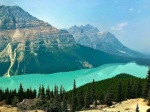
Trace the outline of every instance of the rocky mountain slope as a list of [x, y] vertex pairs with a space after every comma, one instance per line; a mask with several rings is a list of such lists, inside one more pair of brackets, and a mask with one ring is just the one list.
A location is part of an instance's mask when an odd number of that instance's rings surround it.
[[149, 57], [143, 54], [130, 49], [121, 43], [112, 33], [108, 32], [101, 32], [96, 28], [88, 24], [84, 26], [80, 26], [80, 27], [75, 25], [69, 28], [68, 31], [70, 33], [73, 35], [77, 43], [78, 43], [85, 46], [93, 48], [98, 50], [103, 51], [110, 54], [122, 56], [136, 57], [149, 58]]
[[[25, 61], [26, 55], [30, 55], [30, 58], [38, 56], [37, 51], [47, 50], [56, 46], [59, 48], [71, 46], [75, 44], [74, 38], [67, 31], [59, 30], [53, 27], [49, 24], [42, 21], [32, 16], [27, 12], [26, 12], [21, 8], [17, 6], [2, 6], [4, 5], [0, 6], [0, 61], [1, 65], [5, 70], [6, 71], [5, 75], [10, 75], [14, 73], [16, 74], [20, 73], [19, 71], [25, 72], [24, 71], [24, 70], [21, 63]], [[37, 65], [33, 63], [32, 67]], [[15, 71], [11, 70], [13, 69], [17, 69]], [[37, 62], [36, 63], [38, 64], [38, 60], [36, 60]], [[2, 64], [2, 63], [6, 63], [7, 64]], [[2, 74], [5, 72], [1, 73]]]
[[[131, 59], [119, 57], [115, 56], [86, 47], [76, 44], [75, 40], [74, 40], [73, 36], [66, 31], [55, 28], [49, 24], [36, 18], [32, 16], [21, 8], [17, 6], [3, 6], [3, 4], [0, 8], [0, 76], [6, 76], [24, 74], [39, 73], [46, 74], [50, 73], [68, 71], [99, 66], [103, 64], [110, 63], [122, 63], [132, 61], [136, 59]], [[140, 63], [142, 61], [136, 60]], [[146, 62], [148, 61], [143, 61]]]

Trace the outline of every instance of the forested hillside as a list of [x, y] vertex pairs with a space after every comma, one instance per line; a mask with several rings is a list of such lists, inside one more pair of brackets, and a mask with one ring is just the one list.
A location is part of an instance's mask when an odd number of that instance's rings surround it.
[[7, 88], [4, 90], [0, 89], [0, 101], [4, 102], [8, 105], [16, 106], [17, 107], [21, 110], [40, 109], [47, 111], [52, 111], [59, 112], [64, 111], [66, 112], [70, 110], [71, 112], [75, 112], [76, 110], [80, 110], [89, 109], [91, 104], [95, 106], [105, 104], [109, 106], [110, 106], [115, 102], [122, 102], [123, 100], [135, 98], [143, 98], [148, 101], [148, 105], [150, 105], [150, 85], [150, 69], [148, 72], [147, 78], [145, 79], [138, 78], [128, 74], [120, 74], [112, 78], [100, 81], [95, 82], [94, 79], [92, 83], [89, 83], [78, 88], [76, 88], [76, 83], [74, 80], [73, 89], [73, 90], [66, 92], [62, 85], [59, 89], [56, 85], [53, 90], [48, 87], [45, 88], [42, 84], [39, 88], [39, 91], [33, 90], [30, 88], [26, 90], [25, 90], [21, 84], [18, 90], [10, 90]]

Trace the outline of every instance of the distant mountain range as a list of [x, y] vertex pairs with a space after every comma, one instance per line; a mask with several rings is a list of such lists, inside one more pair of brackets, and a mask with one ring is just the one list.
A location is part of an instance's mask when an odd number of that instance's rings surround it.
[[[60, 30], [43, 21], [36, 18], [31, 15], [18, 6], [6, 6], [2, 5], [0, 8], [0, 76], [7, 76], [25, 74], [31, 74], [36, 73], [47, 74], [57, 72], [61, 72], [74, 70], [99, 66], [103, 64], [114, 63], [124, 63], [132, 61], [135, 61], [140, 64], [146, 64], [146, 65], [150, 64], [150, 60], [135, 58], [131, 58], [116, 56], [110, 54], [77, 44], [76, 41], [84, 41], [80, 38], [75, 38], [65, 30]], [[87, 37], [82, 37], [90, 41], [92, 36], [91, 32], [98, 32], [98, 29], [94, 28], [95, 29], [89, 28], [93, 26], [88, 25], [79, 33], [85, 33], [84, 29], [91, 35], [90, 39]], [[91, 41], [91, 45], [88, 45], [92, 47], [98, 48], [98, 46], [95, 47]], [[96, 35], [102, 35], [100, 34], [93, 33], [93, 38], [95, 34]], [[91, 29], [90, 31], [86, 29]], [[98, 38], [93, 39], [93, 41]], [[117, 49], [120, 50], [122, 49]], [[124, 52], [126, 51], [121, 51]]]
[[78, 43], [85, 46], [93, 48], [98, 50], [103, 51], [110, 54], [122, 56], [135, 57], [150, 58], [150, 57], [146, 55], [133, 50], [132, 50], [126, 46], [121, 43], [112, 33], [108, 32], [101, 32], [98, 30], [99, 29], [88, 24], [84, 26], [77, 26], [75, 25], [73, 26], [68, 29], [68, 32], [72, 34], [77, 43]]

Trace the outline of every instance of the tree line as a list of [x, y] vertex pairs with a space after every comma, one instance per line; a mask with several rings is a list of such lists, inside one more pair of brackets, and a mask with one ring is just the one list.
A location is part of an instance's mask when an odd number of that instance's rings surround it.
[[73, 88], [71, 91], [65, 92], [67, 91], [61, 85], [59, 89], [57, 85], [56, 84], [52, 90], [51, 90], [49, 86], [46, 89], [43, 85], [39, 86], [39, 90], [37, 91], [34, 89], [30, 88], [25, 90], [21, 83], [18, 90], [14, 89], [15, 90], [10, 90], [7, 88], [4, 90], [0, 89], [0, 101], [4, 101], [5, 99], [5, 103], [9, 105], [16, 106], [21, 109], [27, 109], [26, 107], [22, 107], [18, 105], [20, 101], [21, 102], [25, 99], [37, 99], [33, 101], [35, 102], [34, 107], [32, 104], [32, 109], [40, 109], [44, 110], [48, 112], [69, 112], [67, 111], [74, 112], [78, 110], [87, 109], [89, 109], [91, 104], [92, 106], [93, 104], [93, 108], [96, 108], [98, 104], [105, 104], [109, 106], [113, 105], [113, 102], [122, 102], [123, 100], [135, 98], [144, 98], [146, 102], [147, 101], [148, 101], [148, 105], [150, 105], [150, 68], [145, 79], [138, 78], [127, 74], [120, 74], [115, 77], [108, 79], [100, 81], [95, 82], [94, 79], [92, 83], [89, 83], [78, 88], [76, 86], [76, 82], [74, 79]]

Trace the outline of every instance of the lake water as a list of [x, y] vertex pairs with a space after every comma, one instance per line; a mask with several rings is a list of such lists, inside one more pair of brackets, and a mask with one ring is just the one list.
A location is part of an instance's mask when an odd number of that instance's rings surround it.
[[96, 82], [97, 81], [102, 80], [104, 79], [113, 77], [118, 74], [121, 73], [127, 73], [138, 77], [145, 78], [147, 74], [148, 68], [147, 66], [141, 66], [134, 63], [128, 63], [126, 64], [109, 64], [103, 65], [99, 67], [95, 68], [78, 70], [69, 72], [65, 72], [50, 74], [32, 74], [15, 76], [7, 77], [0, 77], [0, 88], [4, 89], [8, 87], [9, 88], [11, 89], [18, 88], [20, 83], [22, 83], [23, 87], [26, 88], [32, 87], [33, 88], [38, 89], [39, 87], [39, 85], [43, 84], [46, 88], [49, 84], [50, 88], [53, 88], [55, 84], [59, 86], [62, 85], [67, 90], [73, 89], [72, 88], [72, 87], [74, 79], [76, 80], [76, 83], [77, 87], [78, 87], [92, 81], [94, 78]]

